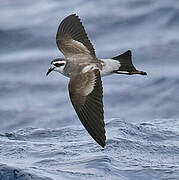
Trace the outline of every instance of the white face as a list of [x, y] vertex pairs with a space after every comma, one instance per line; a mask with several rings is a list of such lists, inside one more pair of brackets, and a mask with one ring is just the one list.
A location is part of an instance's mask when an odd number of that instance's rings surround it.
[[61, 58], [57, 59], [56, 59], [51, 62], [51, 65], [46, 74], [48, 76], [52, 71], [56, 71], [59, 72], [64, 75], [64, 68], [66, 64], [66, 61], [63, 59], [59, 59]]
[[66, 64], [66, 61], [60, 60], [58, 61], [56, 61], [52, 62], [51, 67], [52, 69], [53, 67], [53, 71], [55, 71], [59, 72], [63, 74], [63, 71]]

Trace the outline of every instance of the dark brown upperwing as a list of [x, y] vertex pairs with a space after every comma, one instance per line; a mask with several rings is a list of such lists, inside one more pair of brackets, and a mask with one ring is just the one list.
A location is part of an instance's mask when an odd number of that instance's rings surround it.
[[56, 42], [59, 49], [67, 58], [74, 55], [79, 54], [87, 54], [91, 56], [95, 59], [96, 59], [95, 51], [92, 44], [91, 43], [79, 18], [76, 14], [72, 14], [64, 19], [60, 24], [57, 33], [56, 38]]
[[85, 73], [77, 73], [71, 76], [71, 78], [69, 84], [69, 92], [71, 101], [76, 112], [80, 120], [86, 129], [96, 142], [103, 147], [105, 146], [105, 139], [106, 141], [105, 130], [103, 104], [103, 91], [101, 78], [99, 70], [91, 70]]

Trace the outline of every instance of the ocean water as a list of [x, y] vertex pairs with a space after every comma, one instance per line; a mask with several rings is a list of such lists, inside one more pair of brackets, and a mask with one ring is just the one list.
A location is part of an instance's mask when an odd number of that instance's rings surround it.
[[[79, 0], [73, 1], [41, 0], [37, 1], [33, 0], [25, 1], [1, 0], [0, 5], [0, 180], [64, 180], [68, 179], [79, 180], [87, 179], [108, 180], [179, 180], [179, 174], [179, 57], [179, 0], [131, 0], [91, 1]], [[132, 50], [133, 62], [137, 69], [145, 71], [149, 74], [145, 76], [135, 75], [131, 76], [121, 75], [114, 75], [103, 78], [104, 96], [104, 105], [107, 141], [104, 149], [99, 146], [89, 135], [80, 122], [70, 102], [68, 94], [68, 79], [55, 72], [47, 77], [45, 75], [52, 59], [63, 56], [56, 46], [55, 39], [57, 28], [62, 19], [73, 13], [79, 15], [82, 20], [89, 37], [95, 48], [98, 58], [109, 58], [120, 54], [128, 50]]]

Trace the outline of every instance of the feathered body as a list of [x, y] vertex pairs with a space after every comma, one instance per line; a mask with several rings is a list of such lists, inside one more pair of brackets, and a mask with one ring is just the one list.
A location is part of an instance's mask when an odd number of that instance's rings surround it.
[[95, 51], [91, 43], [79, 18], [74, 13], [64, 19], [60, 24], [57, 33], [56, 38], [56, 42], [58, 47], [60, 51], [64, 54], [65, 58], [60, 58], [56, 59], [51, 62], [51, 66], [47, 73], [47, 76], [51, 71], [55, 71], [59, 72], [65, 76], [70, 78], [68, 89], [69, 89], [69, 93], [72, 104], [80, 120], [86, 129], [93, 138], [97, 143], [104, 147], [106, 138], [105, 133], [104, 112], [103, 107], [103, 89], [102, 84], [101, 77], [115, 73], [120, 74], [137, 74], [146, 75], [145, 72], [136, 70], [132, 63], [131, 52], [130, 50], [120, 55], [110, 59], [98, 59], [96, 56]]

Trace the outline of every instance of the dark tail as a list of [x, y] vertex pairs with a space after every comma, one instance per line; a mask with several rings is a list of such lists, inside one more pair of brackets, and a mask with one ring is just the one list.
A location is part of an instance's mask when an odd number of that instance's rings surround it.
[[[119, 69], [116, 71], [115, 72], [115, 73], [120, 74], [126, 74], [130, 75], [134, 74], [147, 75], [147, 73], [146, 72], [137, 70], [134, 66], [132, 62], [132, 58], [131, 51], [129, 50], [124, 53], [118, 56], [111, 58], [118, 61], [119, 61], [121, 65]], [[119, 71], [126, 71], [129, 73], [121, 72]]]

